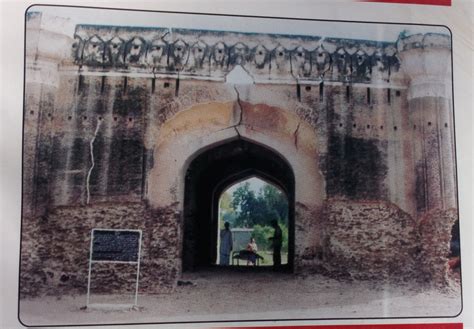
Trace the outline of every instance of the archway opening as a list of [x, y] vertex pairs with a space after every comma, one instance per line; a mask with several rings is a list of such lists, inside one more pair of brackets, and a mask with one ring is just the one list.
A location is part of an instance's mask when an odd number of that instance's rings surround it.
[[287, 161], [279, 154], [268, 148], [243, 139], [238, 139], [216, 146], [201, 153], [190, 163], [185, 176], [185, 188], [184, 203], [182, 264], [183, 271], [192, 271], [207, 267], [216, 266], [218, 258], [219, 228], [219, 201], [222, 194], [230, 187], [251, 177], [256, 177], [274, 187], [284, 195], [287, 201], [287, 220], [280, 223], [286, 223], [287, 233], [286, 262], [281, 264], [280, 269], [289, 271], [293, 270], [294, 246], [294, 223], [295, 183], [293, 171]]
[[217, 251], [216, 265], [227, 266], [269, 266], [286, 265], [288, 261], [288, 199], [285, 192], [276, 185], [266, 181], [256, 176], [252, 176], [241, 181], [233, 183], [222, 192], [219, 197], [217, 243]]

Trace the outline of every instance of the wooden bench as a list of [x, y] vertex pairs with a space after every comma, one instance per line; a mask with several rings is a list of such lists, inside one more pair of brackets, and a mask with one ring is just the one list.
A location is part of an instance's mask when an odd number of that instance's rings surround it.
[[237, 265], [239, 265], [239, 261], [242, 260], [246, 261], [250, 261], [252, 255], [255, 255], [256, 263], [255, 261], [255, 266], [261, 265], [260, 264], [260, 260], [261, 260], [265, 259], [260, 255], [257, 253], [252, 252], [254, 251], [244, 250], [246, 249], [238, 251], [233, 251], [232, 254], [232, 265], [234, 265], [234, 260], [237, 260]]

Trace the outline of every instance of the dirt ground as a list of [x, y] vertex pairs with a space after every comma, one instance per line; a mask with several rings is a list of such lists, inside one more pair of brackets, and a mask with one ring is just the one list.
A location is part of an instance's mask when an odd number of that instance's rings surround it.
[[[316, 274], [306, 275], [297, 275], [283, 273], [236, 271], [223, 272], [203, 271], [198, 273], [185, 274], [182, 279], [193, 283], [179, 286], [173, 294], [149, 295], [139, 295], [138, 302], [140, 307], [136, 310], [124, 309], [82, 309], [86, 303], [86, 295], [55, 297], [51, 296], [20, 301], [20, 320], [27, 325], [113, 324], [118, 323], [153, 323], [199, 321], [225, 321], [289, 319], [316, 319], [343, 318], [453, 316], [459, 313], [461, 309], [460, 287], [453, 287], [443, 292], [423, 289], [416, 285], [395, 286], [381, 283], [361, 282], [342, 282]], [[124, 302], [123, 296], [102, 295], [91, 297], [91, 302]]]

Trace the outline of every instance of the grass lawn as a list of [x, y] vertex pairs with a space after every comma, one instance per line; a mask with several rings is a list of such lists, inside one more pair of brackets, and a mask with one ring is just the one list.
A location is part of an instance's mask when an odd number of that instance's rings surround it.
[[[264, 257], [264, 260], [260, 262], [260, 265], [267, 266], [272, 266], [273, 264], [273, 252], [271, 251], [260, 251], [259, 254]], [[282, 264], [287, 264], [288, 260], [288, 254], [285, 252], [281, 252], [281, 260]]]

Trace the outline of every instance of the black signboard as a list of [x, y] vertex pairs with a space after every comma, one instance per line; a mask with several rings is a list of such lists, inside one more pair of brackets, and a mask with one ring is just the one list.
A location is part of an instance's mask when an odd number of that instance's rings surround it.
[[106, 261], [129, 262], [138, 262], [140, 243], [140, 231], [114, 230], [105, 230], [95, 229], [93, 232], [92, 254], [91, 261]]

